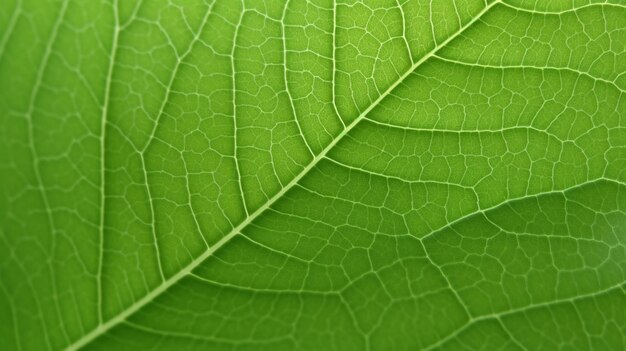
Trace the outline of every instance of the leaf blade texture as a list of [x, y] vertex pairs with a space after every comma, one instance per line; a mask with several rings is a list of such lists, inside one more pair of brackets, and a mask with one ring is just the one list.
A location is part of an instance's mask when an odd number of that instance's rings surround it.
[[167, 1], [11, 1], [0, 6], [0, 131], [2, 179], [0, 186], [0, 341], [6, 350], [107, 349], [506, 349], [624, 349], [626, 342], [626, 231], [626, 7], [619, 1], [400, 1], [259, 0]]

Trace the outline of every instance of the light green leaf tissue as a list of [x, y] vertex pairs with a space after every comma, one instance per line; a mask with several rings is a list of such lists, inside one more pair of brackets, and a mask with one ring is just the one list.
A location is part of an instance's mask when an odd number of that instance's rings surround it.
[[0, 4], [0, 350], [23, 350], [626, 350], [626, 4], [620, 0], [6, 0]]

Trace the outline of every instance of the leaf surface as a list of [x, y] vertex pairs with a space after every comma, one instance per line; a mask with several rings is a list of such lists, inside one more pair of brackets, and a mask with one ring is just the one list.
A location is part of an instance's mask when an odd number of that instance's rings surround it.
[[4, 350], [108, 349], [302, 349], [337, 350], [442, 349], [622, 349], [626, 348], [626, 189], [626, 7], [621, 1], [443, 0], [327, 0], [59, 1], [11, 0], [0, 5], [0, 251], [0, 342]]

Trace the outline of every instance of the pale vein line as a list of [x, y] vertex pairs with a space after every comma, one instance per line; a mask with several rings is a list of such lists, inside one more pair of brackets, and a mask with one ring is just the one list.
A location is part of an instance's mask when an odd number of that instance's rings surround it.
[[297, 116], [296, 110], [289, 86], [287, 76], [287, 40], [285, 26], [285, 20], [287, 13], [288, 8], [291, 0], [287, 0], [285, 5], [283, 11], [282, 17], [280, 22], [282, 39], [281, 37], [283, 53], [283, 74], [285, 89], [290, 105], [291, 111], [300, 136], [310, 156], [315, 156], [315, 154], [308, 143], [304, 134]]
[[[132, 329], [157, 336], [161, 337], [166, 336], [177, 338], [191, 339], [197, 341], [216, 343], [233, 344], [232, 339], [199, 335], [190, 333], [167, 330], [156, 329], [154, 328], [127, 321], [123, 323]], [[293, 341], [289, 336], [279, 336], [281, 337], [276, 337], [259, 340], [250, 339], [238, 340], [238, 346], [245, 345], [253, 345], [258, 348], [260, 345], [273, 344], [283, 341]], [[202, 346], [200, 349], [204, 349]]]
[[[236, 95], [237, 97], [236, 82], [235, 53], [237, 45], [237, 40], [239, 33], [239, 29], [243, 20], [243, 10], [237, 23], [233, 37], [233, 47], [230, 54], [230, 59], [232, 75], [232, 91], [233, 113], [233, 147], [234, 163], [237, 176], [237, 181], [243, 208], [246, 216], [249, 216], [248, 208], [245, 197], [245, 193], [243, 190], [243, 178], [240, 171], [238, 153], [237, 130], [238, 132], [237, 123], [237, 110]], [[241, 6], [245, 7], [242, 1]]]
[[513, 202], [533, 198], [537, 198], [552, 194], [565, 194], [575, 189], [578, 189], [591, 184], [602, 182], [602, 181], [626, 187], [626, 183], [612, 179], [603, 177], [599, 177], [572, 186], [561, 189], [556, 189], [517, 197], [513, 197], [492, 206], [480, 208], [479, 209], [466, 214], [421, 237], [420, 240], [426, 239], [471, 217], [480, 214], [484, 215], [486, 218], [488, 213], [494, 210], [505, 206]]
[[[458, 188], [472, 191], [476, 197], [475, 185], [464, 185], [460, 183], [452, 183], [428, 179], [408, 179], [393, 175], [380, 173], [357, 166], [353, 166], [342, 162], [326, 155], [326, 160], [338, 166], [346, 169], [349, 171], [355, 171], [371, 176], [382, 178], [388, 180], [392, 180], [407, 184], [422, 184], [439, 185], [454, 188]], [[302, 188], [322, 196], [322, 195], [317, 192], [303, 186], [299, 185]], [[334, 198], [333, 196], [328, 198]]]
[[605, 2], [603, 3], [590, 3], [572, 8], [559, 11], [553, 11], [547, 10], [545, 11], [520, 7], [516, 6], [505, 1], [502, 4], [512, 9], [517, 11], [524, 12], [541, 15], [557, 15], [559, 16], [567, 13], [576, 12], [583, 9], [595, 7], [612, 7], [617, 8], [626, 9], [626, 6], [614, 3]]
[[553, 71], [561, 71], [568, 72], [591, 79], [597, 82], [601, 82], [612, 86], [623, 93], [625, 90], [617, 85], [616, 80], [618, 79], [611, 80], [594, 76], [588, 72], [582, 71], [569, 67], [547, 66], [539, 66], [530, 64], [508, 65], [496, 65], [481, 63], [480, 62], [472, 63], [455, 59], [451, 59], [440, 55], [434, 55], [436, 58], [449, 63], [472, 67], [478, 67], [488, 69], [506, 70], [509, 69], [527, 69]]
[[104, 237], [106, 193], [106, 185], [105, 178], [106, 172], [105, 165], [105, 142], [106, 134], [107, 118], [109, 111], [109, 106], [111, 89], [114, 66], [116, 59], [118, 48], [118, 41], [120, 32], [119, 19], [119, 13], [118, 9], [119, 1], [117, 0], [113, 3], [114, 21], [115, 20], [112, 38], [111, 53], [107, 75], [101, 119], [100, 157], [100, 168], [101, 172], [100, 177], [100, 208], [99, 231], [99, 252], [97, 282], [97, 286], [98, 324], [102, 323], [103, 304], [102, 276], [104, 257]]
[[473, 134], [498, 134], [510, 131], [522, 130], [527, 131], [533, 131], [551, 136], [562, 143], [572, 143], [576, 141], [576, 139], [563, 139], [557, 135], [546, 130], [537, 128], [533, 126], [517, 126], [505, 127], [490, 129], [468, 129], [462, 130], [440, 127], [418, 127], [398, 125], [385, 121], [379, 121], [370, 117], [366, 117], [367, 122], [383, 127], [391, 129], [395, 129], [405, 131], [427, 133], [445, 133], [462, 135]]
[[407, 52], [407, 56], [408, 56], [411, 63], [412, 65], [414, 62], [413, 56], [412, 54], [410, 45], [407, 39], [408, 35], [407, 34], [407, 21], [405, 13], [403, 8], [403, 4], [400, 4], [400, 0], [396, 0], [396, 6], [398, 7], [401, 17], [402, 32], [402, 36]]
[[203, 32], [213, 8], [217, 0], [214, 0], [209, 7], [198, 28], [196, 33], [192, 33], [194, 34], [188, 46], [180, 56], [175, 47], [174, 49], [176, 60], [172, 75], [171, 75], [166, 87], [165, 95], [158, 110], [151, 132], [147, 141], [140, 150], [142, 155], [145, 154], [155, 137], [158, 126], [167, 106], [171, 96], [174, 91], [173, 86], [181, 66], [182, 66], [188, 55], [190, 55]]
[[337, 40], [337, 14], [339, 6], [336, 2], [333, 2], [333, 25], [332, 38], [333, 42], [332, 49], [332, 65], [333, 63], [332, 72], [331, 92], [332, 98], [332, 104], [334, 111], [342, 126], [346, 128], [345, 122], [340, 113], [338, 109], [337, 102], [336, 86], [337, 74], [336, 62]]
[[156, 288], [108, 321], [102, 324], [67, 347], [67, 350], [76, 350], [86, 345], [118, 324], [142, 308], [190, 273], [204, 261], [238, 234], [284, 195], [316, 166], [326, 155], [331, 150], [370, 112], [414, 71], [422, 64], [433, 56], [436, 52], [454, 39], [478, 20], [501, 0], [497, 0], [484, 8], [480, 13], [464, 26], [460, 28], [442, 43], [434, 48], [414, 64], [388, 88], [354, 120], [327, 146], [295, 177], [284, 187], [267, 201], [264, 205], [260, 207], [207, 250], [178, 272], [164, 281]]
[[190, 273], [189, 276], [205, 284], [215, 287], [224, 288], [252, 293], [263, 293], [281, 295], [292, 295], [301, 294], [305, 295], [326, 296], [339, 297], [339, 292], [333, 291], [319, 291], [307, 289], [277, 289], [253, 287], [250, 287], [215, 281], [197, 274], [198, 273]]
[[[65, 18], [69, 4], [69, 0], [62, 2], [57, 19], [51, 30], [50, 38], [45, 48], [35, 79], [32, 92], [29, 98], [29, 104], [25, 115], [27, 123], [29, 147], [33, 158], [32, 162], [33, 170], [40, 194], [44, 205], [46, 209], [46, 215], [52, 238], [51, 243], [52, 247], [50, 251], [53, 257], [56, 250], [56, 227], [54, 219], [51, 213], [52, 211], [41, 173], [39, 163], [37, 159], [37, 149], [35, 145], [33, 115], [37, 98], [43, 84], [44, 75], [49, 64], [50, 58], [62, 24]], [[60, 314], [61, 310], [57, 299], [54, 299], [55, 310], [61, 332], [66, 340], [70, 340], [64, 325]], [[47, 267], [50, 272], [53, 296], [58, 296], [57, 289], [56, 280], [50, 256], [48, 259], [49, 263]], [[41, 319], [42, 327], [46, 343], [48, 348], [52, 349], [47, 329], [43, 319]], [[37, 309], [41, 312], [39, 299], [35, 298]]]
[[466, 302], [455, 288], [447, 274], [444, 271], [443, 267], [437, 263], [433, 260], [426, 247], [422, 240], [418, 240], [421, 246], [422, 250], [426, 253], [426, 257], [431, 266], [435, 268], [443, 278], [445, 280], [447, 289], [452, 292], [456, 300], [462, 308], [467, 318], [469, 319], [473, 318]]
[[150, 225], [151, 229], [152, 239], [154, 243], [155, 259], [160, 279], [165, 281], [165, 275], [162, 266], [161, 252], [160, 252], [157, 232], [156, 217], [156, 212], [154, 202], [155, 202], [152, 193], [149, 181], [147, 166], [144, 155], [142, 153], [140, 159], [143, 172], [143, 180], [145, 185], [150, 213]]
[[435, 46], [436, 49], [438, 47], [437, 42], [435, 30], [435, 26], [433, 20], [433, 6], [432, 1], [434, 0], [431, 0], [429, 3], [429, 20], [428, 20], [431, 30], [432, 37], [433, 43]]
[[573, 304], [581, 300], [598, 297], [615, 291], [624, 289], [624, 281], [595, 292], [577, 296], [566, 298], [557, 299], [540, 303], [531, 304], [524, 306], [490, 314], [482, 315], [477, 317], [471, 318], [464, 324], [450, 334], [431, 345], [424, 350], [431, 350], [443, 345], [448, 341], [458, 336], [463, 332], [476, 323], [481, 321], [493, 319], [502, 320], [500, 318], [540, 308], [548, 308], [552, 306], [567, 303]]
[[190, 173], [188, 169], [188, 165], [186, 160], [184, 154], [181, 153], [181, 158], [185, 171], [186, 176], [185, 177], [185, 185], [188, 197], [189, 208], [194, 224], [199, 235], [207, 248], [210, 246], [206, 238], [202, 229], [192, 202], [193, 196], [190, 185], [189, 180]]
[[0, 42], [0, 61], [4, 55], [4, 51], [9, 41], [17, 23], [19, 17], [22, 11], [22, 1], [18, 1], [16, 5], [16, 9], [12, 13], [11, 17]]
[[[173, 85], [176, 79], [177, 74], [186, 59], [190, 55], [204, 30], [204, 28], [208, 22], [209, 16], [212, 12], [213, 7], [217, 0], [215, 0], [209, 7], [203, 18], [196, 32], [193, 36], [187, 48], [180, 57], [176, 52], [177, 60], [172, 75], [166, 89], [165, 96], [161, 104], [151, 131], [150, 137], [140, 152], [140, 156], [148, 200], [150, 211], [152, 237], [153, 237], [155, 252], [157, 267], [162, 282], [166, 279], [162, 265], [161, 253], [159, 247], [156, 225], [156, 212], [148, 175], [148, 168], [146, 162], [146, 152], [156, 136], [156, 132], [161, 119], [165, 113], [165, 109], [169, 101], [173, 91]], [[199, 235], [204, 239], [201, 232]]]

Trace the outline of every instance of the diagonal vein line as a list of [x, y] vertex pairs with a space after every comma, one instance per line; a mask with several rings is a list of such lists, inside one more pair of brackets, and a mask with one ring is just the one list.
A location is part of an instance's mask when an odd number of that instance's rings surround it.
[[502, 322], [502, 319], [509, 316], [542, 308], [548, 308], [563, 304], [574, 304], [579, 301], [593, 298], [609, 294], [619, 290], [623, 290], [626, 286], [623, 281], [602, 290], [578, 296], [556, 299], [538, 303], [534, 303], [524, 306], [471, 318], [464, 324], [460, 327], [436, 342], [424, 348], [426, 351], [437, 349], [441, 347], [451, 340], [456, 338], [471, 327], [480, 322], [494, 319]]
[[109, 109], [114, 68], [118, 51], [118, 43], [120, 32], [120, 28], [118, 8], [119, 4], [118, 0], [113, 3], [114, 19], [114, 25], [111, 48], [111, 55], [107, 72], [104, 95], [103, 105], [101, 115], [100, 157], [100, 206], [99, 229], [99, 242], [100, 250], [98, 260], [97, 287], [97, 307], [98, 323], [102, 323], [103, 305], [102, 303], [103, 299], [102, 275], [104, 259], [105, 216], [106, 196], [106, 163], [105, 156], [106, 136], [107, 120], [109, 113]]
[[[47, 225], [48, 225], [52, 236], [50, 254], [48, 261], [54, 258], [57, 243], [56, 238], [56, 226], [54, 218], [52, 214], [50, 203], [41, 173], [41, 165], [37, 158], [38, 154], [35, 142], [35, 128], [33, 118], [36, 111], [36, 104], [43, 85], [45, 75], [48, 69], [53, 52], [54, 46], [57, 41], [63, 22], [66, 17], [69, 5], [69, 1], [65, 1], [61, 4], [57, 19], [52, 26], [47, 44], [46, 44], [34, 79], [33, 88], [28, 99], [28, 105], [23, 115], [26, 119], [27, 125], [27, 137], [29, 152], [32, 157], [31, 165], [38, 191], [45, 209]], [[70, 340], [61, 319], [61, 309], [57, 300], [55, 298], [54, 303], [55, 316], [60, 324], [60, 328], [61, 336], [66, 340]], [[50, 272], [52, 293], [55, 297], [58, 294], [57, 285], [57, 280], [51, 265], [47, 265]], [[43, 331], [45, 343], [48, 349], [52, 349], [49, 332], [43, 320], [40, 321]], [[35, 303], [36, 309], [40, 312], [42, 311], [39, 299], [35, 298]]]
[[281, 198], [306, 175], [361, 121], [383, 100], [388, 96], [401, 84], [420, 66], [442, 48], [456, 38], [475, 23], [501, 0], [497, 0], [487, 6], [470, 21], [460, 28], [448, 38], [417, 61], [355, 119], [329, 144], [292, 180], [262, 206], [252, 213], [241, 223], [235, 227], [226, 235], [176, 274], [165, 280], [159, 286], [114, 317], [102, 324], [67, 347], [67, 350], [77, 350], [104, 334], [142, 308], [190, 273], [203, 262], [242, 231], [246, 227]]

